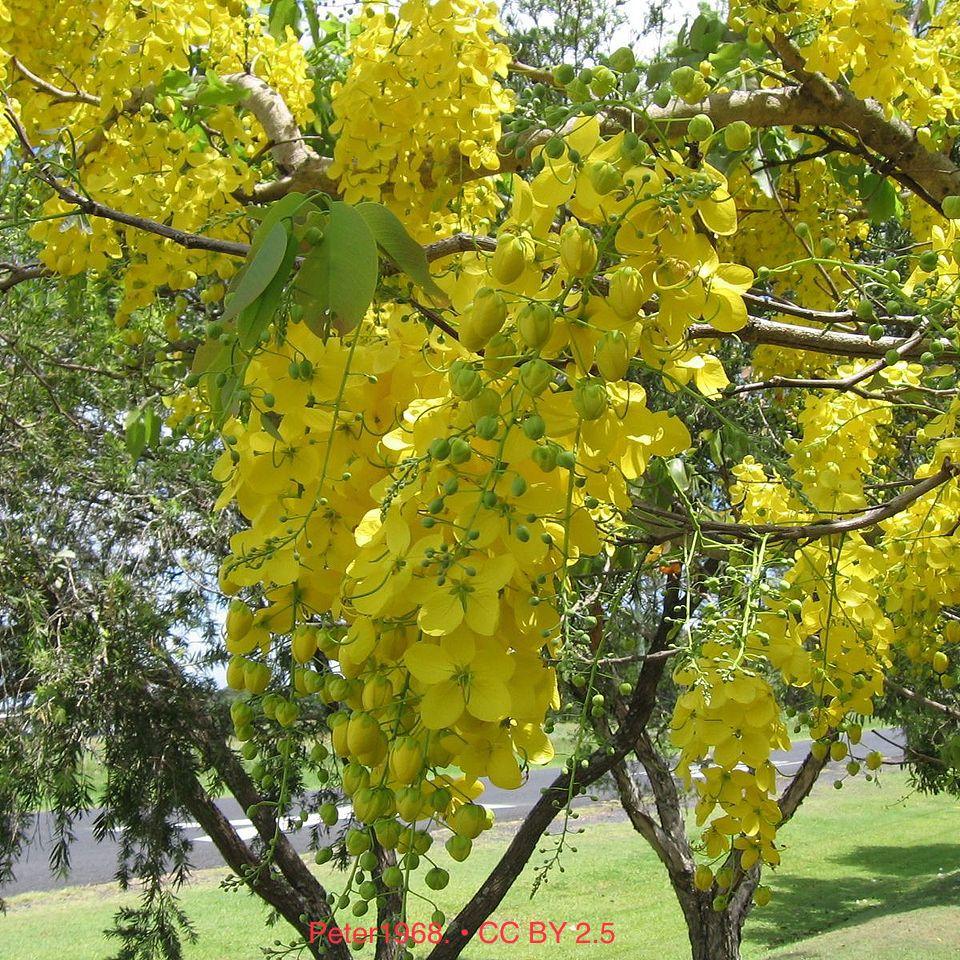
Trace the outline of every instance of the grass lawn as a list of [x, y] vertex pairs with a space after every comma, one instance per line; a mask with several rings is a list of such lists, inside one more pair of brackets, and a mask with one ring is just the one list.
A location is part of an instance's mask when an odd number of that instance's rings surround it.
[[[744, 957], [750, 960], [955, 960], [960, 954], [960, 805], [956, 801], [909, 794], [903, 776], [888, 773], [880, 786], [850, 780], [840, 793], [826, 783], [817, 790], [782, 836], [787, 845], [783, 867], [768, 881], [776, 893], [773, 902], [748, 920]], [[568, 839], [578, 850], [565, 853], [562, 873], [555, 868], [534, 899], [529, 898], [533, 876], [550, 852], [539, 853], [496, 915], [497, 920], [587, 921], [598, 931], [600, 923], [611, 922], [617, 938], [613, 945], [575, 945], [573, 933], [566, 934], [559, 948], [527, 944], [474, 946], [463, 955], [471, 960], [542, 960], [549, 950], [551, 958], [685, 960], [688, 956], [683, 920], [657, 860], [626, 824], [610, 820], [608, 808], [583, 816], [588, 833]], [[81, 887], [51, 894], [28, 894], [10, 899], [6, 917], [0, 918], [0, 957], [16, 960], [101, 960], [117, 948], [101, 936], [117, 907], [134, 899], [120, 896], [110, 887]], [[182, 897], [201, 940], [185, 949], [186, 960], [237, 960], [258, 957], [260, 945], [288, 935], [285, 926], [264, 929], [265, 912], [252, 896], [219, 889], [224, 870], [200, 873]], [[510, 824], [495, 829], [466, 864], [455, 866], [451, 887], [440, 895], [439, 905], [449, 913], [477, 886], [511, 834]], [[319, 870], [333, 888], [343, 880], [327, 868]]]

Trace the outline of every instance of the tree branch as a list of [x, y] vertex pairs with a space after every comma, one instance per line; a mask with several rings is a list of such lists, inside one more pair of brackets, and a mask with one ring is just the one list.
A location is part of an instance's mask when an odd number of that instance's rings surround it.
[[238, 194], [238, 199], [260, 203], [268, 202], [295, 190], [305, 191], [316, 190], [336, 194], [336, 183], [329, 178], [328, 173], [331, 162], [328, 158], [321, 157], [308, 145], [292, 113], [280, 94], [261, 79], [249, 73], [237, 73], [224, 76], [223, 82], [243, 89], [247, 94], [243, 103], [255, 116], [271, 142], [270, 153], [283, 174], [278, 180], [256, 185], [250, 195]]
[[350, 951], [342, 944], [310, 943], [310, 917], [305, 923], [302, 919], [306, 905], [288, 884], [284, 882], [271, 870], [262, 868], [258, 859], [239, 835], [226, 817], [194, 778], [190, 783], [184, 785], [187, 796], [187, 809], [207, 835], [212, 839], [227, 864], [236, 875], [244, 880], [255, 893], [278, 912], [301, 936], [314, 957], [329, 956], [342, 960], [347, 960]]
[[928, 709], [946, 716], [955, 721], [960, 721], [960, 710], [949, 705], [938, 702], [899, 684], [885, 677], [885, 687], [900, 696], [907, 698], [920, 704]]
[[692, 874], [693, 863], [680, 849], [672, 837], [644, 810], [639, 792], [633, 779], [630, 775], [625, 763], [621, 761], [612, 768], [612, 772], [621, 804], [635, 830], [646, 840], [666, 868], [674, 883], [682, 882]]
[[[744, 393], [773, 388], [797, 388], [830, 389], [853, 392], [863, 397], [873, 397], [865, 391], [859, 388], [859, 384], [871, 378], [876, 374], [891, 365], [885, 357], [844, 378], [827, 379], [819, 378], [800, 378], [774, 377], [764, 381], [738, 385], [726, 392], [727, 397]], [[901, 358], [922, 343], [927, 326], [923, 324], [909, 337], [903, 340], [899, 346], [891, 349]]]
[[19, 58], [13, 57], [10, 62], [13, 68], [17, 70], [35, 89], [51, 96], [55, 102], [74, 102], [92, 105], [100, 105], [100, 98], [79, 90], [71, 91], [59, 88], [45, 81], [27, 68]]
[[50, 276], [51, 272], [42, 264], [38, 262], [26, 263], [28, 264], [0, 263], [0, 292], [5, 292], [22, 282], [43, 277]]
[[[905, 342], [899, 338], [886, 336], [874, 341], [865, 335], [827, 329], [814, 328], [754, 317], [750, 317], [747, 324], [742, 328], [731, 333], [718, 331], [708, 323], [696, 323], [687, 328], [687, 337], [692, 340], [734, 337], [743, 341], [757, 344], [778, 346], [836, 356], [872, 358], [882, 358], [890, 349], [899, 350]], [[926, 342], [922, 341], [912, 345], [901, 354], [905, 359], [919, 356], [926, 348]]]
[[49, 186], [62, 200], [75, 206], [88, 216], [105, 219], [164, 237], [183, 247], [241, 257], [246, 256], [250, 250], [249, 244], [215, 238], [178, 229], [150, 219], [129, 214], [102, 204], [64, 184], [57, 178], [31, 145], [19, 120], [11, 109], [7, 109], [4, 115], [15, 131], [26, 156], [35, 166], [38, 178]]
[[[946, 196], [960, 194], [960, 169], [948, 155], [921, 145], [913, 128], [896, 117], [887, 117], [883, 106], [876, 100], [860, 100], [845, 86], [831, 82], [821, 74], [809, 71], [801, 53], [783, 33], [777, 33], [770, 45], [786, 66], [803, 81], [801, 88], [808, 92], [808, 96], [824, 110], [826, 117], [813, 123], [854, 132], [864, 146], [889, 161], [890, 174], [940, 212]], [[790, 119], [786, 122], [794, 125], [811, 121]]]
[[687, 515], [663, 509], [641, 502], [634, 505], [635, 509], [663, 521], [663, 528], [675, 523], [674, 528], [650, 537], [623, 538], [619, 542], [653, 544], [662, 543], [698, 529], [716, 536], [728, 536], [743, 539], [765, 538], [771, 542], [783, 542], [797, 540], [811, 540], [852, 532], [873, 526], [903, 511], [906, 507], [956, 476], [959, 469], [946, 457], [938, 472], [911, 486], [900, 494], [888, 501], [848, 517], [799, 525], [757, 524], [730, 523], [705, 520], [697, 520]]

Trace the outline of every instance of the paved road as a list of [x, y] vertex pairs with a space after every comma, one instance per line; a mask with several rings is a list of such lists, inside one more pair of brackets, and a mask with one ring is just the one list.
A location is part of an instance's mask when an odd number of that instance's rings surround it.
[[[51, 817], [42, 813], [38, 819], [36, 837], [16, 869], [16, 881], [3, 887], [1, 892], [6, 895], [35, 891], [53, 890], [76, 885], [112, 882], [117, 866], [117, 843], [111, 839], [97, 844], [93, 836], [92, 825], [98, 811], [92, 810], [74, 826], [76, 839], [71, 849], [72, 870], [69, 878], [61, 879], [51, 874], [48, 865]], [[498, 823], [522, 819], [538, 800], [542, 789], [554, 779], [558, 772], [555, 768], [539, 768], [531, 771], [530, 779], [517, 790], [505, 791], [488, 785], [482, 801], [495, 812]], [[213, 843], [195, 823], [182, 823], [186, 835], [193, 843], [191, 862], [198, 869], [223, 866], [223, 860]], [[243, 839], [252, 839], [257, 832], [237, 802], [226, 797], [217, 803]], [[882, 731], [882, 736], [867, 732], [863, 736], [861, 751], [879, 750], [890, 760], [900, 760], [901, 752], [884, 739], [900, 741], [897, 731]], [[772, 758], [783, 775], [793, 774], [808, 752], [806, 742], [798, 742], [788, 751], [776, 752]], [[290, 832], [290, 839], [298, 850], [306, 851], [309, 840], [309, 830]], [[341, 815], [349, 814], [349, 807], [341, 807]]]

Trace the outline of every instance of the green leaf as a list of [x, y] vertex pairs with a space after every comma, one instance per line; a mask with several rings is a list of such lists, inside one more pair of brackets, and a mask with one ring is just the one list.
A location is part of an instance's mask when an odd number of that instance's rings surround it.
[[296, 0], [274, 0], [270, 3], [269, 12], [269, 32], [279, 43], [286, 39], [286, 27], [290, 26], [299, 37], [299, 30], [300, 12]]
[[145, 437], [147, 447], [155, 447], [160, 438], [162, 419], [151, 405], [144, 410], [143, 417]]
[[869, 173], [862, 178], [861, 193], [869, 216], [872, 223], [877, 224], [893, 219], [899, 219], [902, 212], [902, 205], [896, 189], [891, 181], [876, 173]]
[[269, 285], [283, 262], [288, 243], [288, 231], [282, 223], [275, 223], [260, 244], [251, 253], [245, 266], [231, 285], [231, 290], [226, 299], [223, 320], [227, 321], [236, 316], [258, 298]]
[[684, 462], [678, 458], [672, 458], [666, 464], [669, 475], [674, 484], [680, 492], [686, 491], [689, 487], [689, 480]]
[[229, 344], [216, 344], [220, 348], [210, 359], [203, 374], [203, 385], [212, 414], [215, 426], [221, 427], [227, 417], [236, 412], [239, 391], [245, 375], [248, 360], [238, 351], [236, 342]]
[[[286, 247], [280, 264], [271, 280], [261, 294], [240, 313], [237, 322], [238, 339], [242, 347], [249, 350], [256, 346], [262, 334], [274, 316], [291, 273], [296, 258], [298, 242], [291, 234], [287, 239]], [[278, 229], [282, 225], [278, 225], [273, 228]]]
[[328, 312], [339, 332], [344, 333], [359, 324], [371, 303], [378, 283], [379, 265], [376, 240], [364, 217], [353, 206], [337, 201], [330, 204], [329, 217], [321, 242], [306, 257], [297, 275], [295, 290], [300, 301], [309, 305], [310, 309]]
[[213, 107], [238, 104], [248, 97], [248, 92], [242, 88], [234, 85], [229, 85], [225, 83], [211, 71], [206, 71], [206, 83], [201, 85], [193, 98], [193, 102], [200, 106]]
[[279, 426], [281, 419], [280, 415], [272, 411], [263, 411], [260, 416], [262, 429], [272, 437], [279, 441], [283, 440], [282, 436], [279, 431]]
[[288, 194], [261, 210], [255, 210], [248, 212], [248, 216], [252, 218], [259, 217], [260, 223], [252, 239], [252, 245], [255, 249], [262, 242], [273, 226], [286, 219], [292, 219], [298, 212], [303, 205], [309, 202], [309, 198], [302, 193], [294, 191]]
[[134, 461], [138, 460], [146, 448], [147, 444], [147, 433], [142, 410], [137, 409], [128, 414], [125, 425], [125, 439], [126, 449]]
[[444, 304], [448, 302], [447, 296], [436, 284], [430, 274], [428, 262], [422, 247], [408, 233], [400, 220], [391, 211], [381, 204], [373, 202], [362, 202], [356, 205], [356, 209], [365, 219], [377, 242], [387, 255], [398, 267], [427, 293], [434, 302]]
[[931, 22], [936, 13], [938, 0], [923, 0], [919, 8], [917, 22], [921, 26]]

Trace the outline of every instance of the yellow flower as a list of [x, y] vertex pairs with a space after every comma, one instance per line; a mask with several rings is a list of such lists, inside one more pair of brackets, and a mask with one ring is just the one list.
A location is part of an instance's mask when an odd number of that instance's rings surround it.
[[404, 662], [412, 675], [425, 689], [419, 706], [421, 717], [427, 729], [439, 729], [451, 726], [459, 720], [465, 709], [479, 720], [497, 722], [509, 715], [511, 702], [506, 682], [512, 674], [514, 665], [510, 656], [497, 644], [491, 641], [475, 640], [462, 631], [435, 644], [424, 641], [411, 646], [404, 655]]

